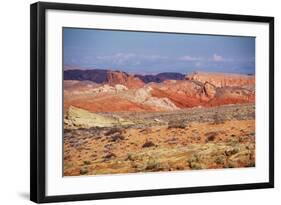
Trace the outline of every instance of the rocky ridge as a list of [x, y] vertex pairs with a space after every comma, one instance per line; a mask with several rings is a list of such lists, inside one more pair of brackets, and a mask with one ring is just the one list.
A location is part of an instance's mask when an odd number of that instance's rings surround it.
[[201, 106], [206, 107], [223, 105], [228, 104], [234, 104], [251, 103], [255, 102], [255, 80], [254, 76], [233, 74], [211, 73], [196, 72], [186, 76], [184, 80], [168, 80], [158, 83], [151, 82], [146, 84], [136, 77], [123, 72], [111, 71], [107, 72], [106, 83], [99, 84], [89, 81], [65, 80], [64, 92], [65, 94], [65, 109], [72, 105], [95, 112], [106, 112], [135, 111], [139, 112], [146, 111], [167, 111], [195, 107]]

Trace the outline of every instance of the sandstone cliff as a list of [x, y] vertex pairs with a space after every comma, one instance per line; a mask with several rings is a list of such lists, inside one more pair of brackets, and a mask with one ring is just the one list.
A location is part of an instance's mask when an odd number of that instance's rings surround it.
[[124, 72], [118, 71], [108, 71], [107, 76], [107, 81], [109, 85], [114, 85], [119, 84], [124, 85], [129, 88], [139, 88], [143, 86], [144, 84], [144, 82], [138, 78], [128, 74]]
[[207, 82], [212, 84], [217, 87], [223, 87], [227, 86], [232, 87], [236, 86], [239, 87], [251, 87], [255, 85], [255, 76], [251, 75], [234, 74], [220, 73], [197, 72], [196, 72], [186, 76], [186, 80], [193, 80], [205, 83]]

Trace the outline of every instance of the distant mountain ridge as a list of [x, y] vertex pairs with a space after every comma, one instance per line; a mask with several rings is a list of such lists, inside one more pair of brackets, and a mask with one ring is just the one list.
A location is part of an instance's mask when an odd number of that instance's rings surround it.
[[106, 82], [108, 70], [101, 69], [87, 70], [74, 69], [72, 70], [64, 70], [64, 80], [69, 80], [90, 81], [97, 83], [102, 83]]
[[[90, 69], [86, 70], [76, 69], [67, 69], [69, 70], [64, 70], [64, 80], [72, 80], [87, 81], [91, 81], [97, 83], [118, 83], [118, 81], [122, 81], [123, 82], [128, 81], [128, 83], [132, 84], [136, 83], [136, 87], [140, 86], [144, 83], [148, 83], [153, 82], [158, 83], [162, 82], [166, 80], [183, 80], [185, 79], [185, 75], [180, 73], [172, 72], [167, 72], [159, 73], [155, 75], [132, 75], [122, 71], [115, 71], [103, 69]], [[134, 87], [134, 85], [130, 86], [128, 87]], [[125, 83], [121, 83], [119, 84], [123, 84]]]
[[183, 80], [185, 79], [185, 75], [180, 73], [172, 72], [165, 72], [154, 75], [134, 75], [139, 78], [144, 82], [147, 83], [154, 82], [158, 83], [162, 82], [166, 80]]

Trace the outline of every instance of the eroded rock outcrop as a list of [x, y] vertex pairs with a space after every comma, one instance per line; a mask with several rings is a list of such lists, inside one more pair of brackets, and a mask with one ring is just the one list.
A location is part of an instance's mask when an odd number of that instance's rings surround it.
[[176, 106], [180, 108], [184, 108], [195, 107], [201, 105], [209, 100], [204, 91], [204, 87], [202, 83], [199, 83], [191, 81], [187, 81], [183, 80], [184, 81], [165, 81], [164, 83], [160, 84], [153, 84], [152, 86], [153, 90], [151, 92], [152, 96], [160, 98], [165, 98], [165, 97], [171, 100]]
[[71, 105], [65, 115], [64, 121], [65, 127], [70, 129], [81, 128], [100, 127], [109, 127], [118, 124], [118, 120], [111, 118], [102, 116], [98, 114], [92, 113], [86, 110], [72, 106]]
[[212, 84], [217, 87], [223, 87], [227, 86], [232, 87], [253, 87], [255, 84], [255, 76], [251, 75], [234, 74], [222, 73], [217, 73], [199, 72], [194, 72], [194, 73], [187, 75], [185, 79], [188, 80], [193, 80], [205, 83], [207, 82]]
[[[211, 80], [211, 82], [201, 80], [201, 81], [193, 79], [189, 79], [182, 81], [166, 81], [161, 84], [153, 84], [152, 96], [160, 98], [164, 98], [165, 97], [171, 100], [177, 107], [184, 108], [202, 106], [208, 107], [228, 104], [249, 103], [255, 102], [255, 96], [254, 85], [250, 79], [249, 81], [245, 80], [238, 87], [237, 84], [239, 81], [226, 81], [227, 83], [233, 85], [231, 86], [222, 84]], [[212, 79], [205, 76], [208, 80]], [[243, 79], [243, 77], [240, 78]]]
[[144, 84], [144, 82], [138, 78], [132, 75], [130, 75], [124, 72], [118, 71], [109, 71], [107, 74], [107, 81], [109, 85], [114, 85], [119, 84], [124, 85], [129, 88], [139, 88], [143, 86]]
[[113, 116], [104, 116], [101, 114], [94, 113], [71, 105], [65, 114], [64, 121], [64, 127], [67, 129], [89, 128], [94, 127], [110, 127], [118, 125], [128, 125], [133, 124], [131, 121], [123, 119], [124, 118]]
[[91, 81], [81, 81], [71, 80], [65, 81], [64, 92], [64, 107], [66, 111], [70, 105], [76, 106], [94, 112], [121, 112], [125, 111], [142, 112], [168, 111], [201, 106], [206, 107], [230, 104], [251, 103], [255, 102], [255, 76], [246, 75], [215, 73], [207, 73], [197, 72], [187, 76], [185, 80], [166, 80], [160, 83], [151, 82], [146, 84], [138, 78], [121, 71], [108, 71], [107, 76], [106, 83], [98, 84]]
[[149, 86], [145, 86], [145, 87], [137, 89], [133, 94], [132, 98], [130, 99], [134, 102], [149, 106], [153, 107], [157, 110], [170, 111], [179, 109], [169, 98], [165, 97], [153, 97], [151, 93], [153, 90], [154, 89]]

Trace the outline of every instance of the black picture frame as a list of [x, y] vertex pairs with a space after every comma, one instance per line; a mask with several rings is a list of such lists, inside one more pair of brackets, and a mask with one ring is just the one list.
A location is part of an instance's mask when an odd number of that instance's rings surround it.
[[[39, 2], [31, 5], [30, 10], [30, 103], [30, 199], [35, 202], [39, 203], [68, 201], [85, 200], [91, 200], [115, 198], [148, 196], [192, 193], [205, 192], [211, 192], [252, 189], [270, 188], [274, 188], [274, 18], [272, 17], [210, 13], [150, 9], [89, 5], [75, 4], [55, 3]], [[97, 193], [51, 196], [46, 196], [46, 168], [45, 164], [46, 154], [46, 143], [45, 139], [46, 129], [45, 125], [46, 107], [46, 98], [45, 94], [46, 84], [45, 76], [46, 72], [45, 63], [46, 65], [45, 52], [45, 39], [46, 13], [47, 9], [74, 11], [131, 14], [157, 16], [163, 16], [202, 19], [210, 19], [236, 21], [260, 22], [269, 24], [269, 108], [269, 181], [261, 183], [237, 184], [233, 184], [216, 186], [209, 186], [186, 188], [176, 188], [152, 190], [125, 191], [121, 192]]]

